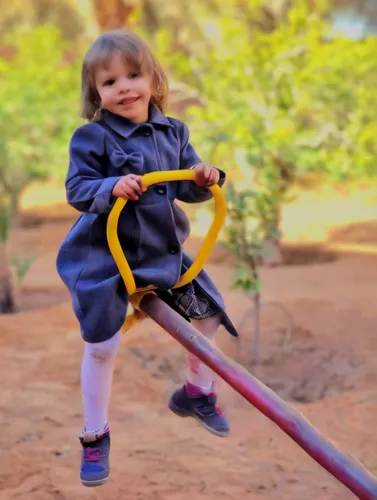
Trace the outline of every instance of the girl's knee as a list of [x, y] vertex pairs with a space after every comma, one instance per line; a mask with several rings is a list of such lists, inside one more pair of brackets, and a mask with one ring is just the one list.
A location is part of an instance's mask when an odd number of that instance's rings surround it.
[[106, 362], [115, 358], [117, 353], [120, 342], [120, 332], [109, 339], [105, 341], [97, 343], [85, 343], [85, 349], [87, 354], [96, 362], [101, 364]]
[[222, 317], [222, 313], [220, 312], [206, 319], [196, 320], [192, 320], [193, 326], [199, 330], [202, 334], [209, 338], [213, 338], [215, 335], [221, 323]]

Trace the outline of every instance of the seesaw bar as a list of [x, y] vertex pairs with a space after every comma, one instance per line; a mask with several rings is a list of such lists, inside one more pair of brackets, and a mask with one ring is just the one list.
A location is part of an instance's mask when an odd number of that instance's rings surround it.
[[315, 460], [339, 481], [355, 494], [360, 500], [377, 500], [377, 479], [358, 462], [350, 456], [344, 454], [322, 434], [299, 412], [289, 405], [252, 375], [239, 365], [226, 357], [189, 323], [154, 294], [146, 294], [141, 301], [138, 307], [189, 351], [198, 357], [250, 403], [276, 424], [286, 433]]

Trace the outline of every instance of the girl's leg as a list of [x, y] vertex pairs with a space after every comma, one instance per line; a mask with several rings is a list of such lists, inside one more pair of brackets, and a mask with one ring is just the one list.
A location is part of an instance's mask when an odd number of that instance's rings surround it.
[[[211, 369], [197, 358], [193, 353], [188, 353], [188, 370], [187, 375], [188, 389], [195, 393], [195, 387], [199, 393], [207, 395], [213, 391], [213, 373]], [[206, 319], [196, 320], [192, 320], [192, 325], [204, 335], [210, 342], [214, 343], [216, 333], [221, 321], [221, 314], [219, 313]]]
[[[227, 436], [230, 430], [228, 421], [217, 404], [217, 396], [213, 386], [214, 379], [212, 370], [203, 363], [194, 355], [188, 352], [188, 370], [186, 384], [174, 392], [169, 401], [169, 407], [173, 412], [182, 417], [192, 416], [204, 427], [209, 431], [219, 436]], [[186, 318], [190, 318], [193, 326], [199, 330], [210, 342], [214, 342], [215, 335], [222, 319], [222, 312], [214, 302], [210, 301], [194, 281], [183, 287], [172, 291], [173, 298], [175, 306]]]
[[[183, 417], [191, 416], [198, 420], [202, 426], [212, 433], [221, 436], [227, 436], [230, 430], [228, 421], [220, 408], [217, 404], [217, 397], [213, 386], [214, 379], [212, 370], [203, 363], [195, 356], [188, 352], [188, 371], [186, 384], [175, 392], [172, 396], [169, 403], [169, 408], [175, 413]], [[193, 326], [199, 330], [207, 339], [213, 342], [216, 332], [221, 321], [221, 312], [209, 318], [200, 320], [192, 320]]]
[[84, 353], [82, 362], [81, 379], [82, 395], [84, 414], [84, 429], [91, 432], [100, 433], [106, 429], [108, 420], [108, 413], [111, 391], [113, 372], [113, 367], [120, 341], [120, 334], [119, 332], [108, 340], [103, 342], [93, 344], [85, 343]]

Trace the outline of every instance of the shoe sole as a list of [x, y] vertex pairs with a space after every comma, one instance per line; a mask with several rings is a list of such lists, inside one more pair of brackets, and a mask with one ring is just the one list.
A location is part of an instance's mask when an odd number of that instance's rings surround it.
[[94, 487], [104, 485], [108, 480], [109, 476], [106, 476], [108, 477], [102, 479], [91, 481], [86, 481], [82, 479], [81, 480], [81, 484], [86, 487]]
[[175, 414], [183, 418], [187, 417], [191, 417], [195, 419], [201, 426], [211, 433], [219, 437], [228, 437], [229, 435], [229, 431], [218, 431], [214, 429], [209, 426], [194, 413], [189, 411], [183, 410], [180, 407], [176, 406], [174, 402], [170, 401], [168, 405], [169, 409]]

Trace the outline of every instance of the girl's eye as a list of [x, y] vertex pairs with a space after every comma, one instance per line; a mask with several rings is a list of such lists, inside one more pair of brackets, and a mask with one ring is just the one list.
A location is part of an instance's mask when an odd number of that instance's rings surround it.
[[115, 80], [113, 79], [109, 79], [105, 81], [103, 85], [106, 86], [110, 86], [114, 84], [115, 82]]
[[135, 72], [130, 74], [130, 78], [133, 79], [137, 78], [141, 75], [139, 74], [141, 73]]

